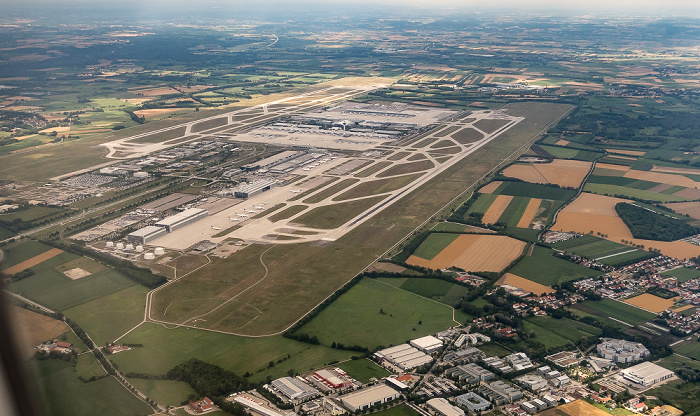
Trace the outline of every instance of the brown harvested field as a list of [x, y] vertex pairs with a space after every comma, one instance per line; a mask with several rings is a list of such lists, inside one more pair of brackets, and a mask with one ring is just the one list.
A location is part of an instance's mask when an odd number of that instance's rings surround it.
[[608, 169], [599, 167], [600, 165], [601, 164], [597, 164], [593, 172], [594, 175], [603, 176], [610, 176], [623, 177], [626, 171], [612, 169]]
[[488, 210], [484, 213], [482, 221], [485, 224], [492, 224], [498, 221], [503, 212], [511, 201], [513, 197], [508, 195], [498, 195], [495, 201], [491, 205]]
[[456, 141], [461, 144], [467, 144], [475, 142], [484, 138], [483, 134], [474, 129], [470, 127], [466, 127], [449, 136]]
[[610, 416], [610, 414], [581, 399], [579, 399], [566, 404], [549, 409], [539, 413], [539, 416]]
[[671, 188], [673, 186], [666, 184], [660, 184], [648, 189], [649, 193], [650, 192], [660, 193], [666, 190]]
[[490, 194], [494, 192], [503, 182], [501, 181], [493, 181], [483, 186], [478, 192], [483, 193]]
[[506, 273], [494, 284], [499, 285], [507, 285], [529, 291], [536, 295], [540, 295], [544, 293], [549, 293], [553, 291], [551, 287], [540, 284], [510, 273]]
[[692, 188], [688, 188], [674, 193], [675, 194], [672, 195], [694, 200], [699, 199], [700, 199], [700, 189]]
[[555, 144], [555, 145], [562, 146], [567, 146], [570, 142], [570, 141], [562, 139], [559, 139]]
[[5, 270], [5, 273], [9, 274], [13, 274], [29, 268], [58, 255], [64, 252], [62, 250], [54, 248], [43, 253], [33, 257], [32, 258], [20, 263]]
[[410, 256], [406, 263], [433, 269], [442, 269], [454, 266], [461, 268], [467, 271], [485, 271], [500, 272], [522, 253], [526, 243], [509, 237], [500, 235], [464, 234], [455, 239], [452, 243], [431, 260], [427, 260], [414, 256]]
[[659, 166], [655, 166], [650, 170], [653, 172], [677, 173], [686, 174], [693, 174], [697, 175], [700, 174], [700, 169], [687, 168], [665, 167]]
[[665, 173], [633, 170], [628, 170], [624, 176], [624, 177], [660, 183], [668, 184], [674, 186], [681, 186], [689, 188], [695, 188], [699, 183], [685, 176]]
[[629, 200], [587, 193], [585, 192], [559, 213], [557, 220], [552, 229], [556, 231], [572, 231], [587, 234], [591, 231], [606, 234], [608, 240], [620, 243], [622, 239], [660, 250], [662, 254], [681, 259], [687, 259], [700, 255], [700, 247], [684, 242], [678, 241], [668, 242], [639, 239], [634, 239], [627, 227], [617, 214], [614, 206], [619, 202], [633, 203]]
[[668, 203], [663, 205], [673, 210], [678, 213], [690, 215], [689, 216], [696, 219], [700, 219], [700, 205], [696, 202], [682, 202], [678, 203]]
[[665, 299], [648, 293], [644, 293], [644, 294], [631, 298], [622, 301], [626, 303], [646, 310], [655, 313], [660, 313], [674, 305], [674, 299]]
[[502, 172], [505, 176], [517, 178], [528, 182], [544, 184], [555, 184], [564, 187], [571, 187], [578, 188], [590, 170], [591, 162], [572, 160], [555, 159], [550, 163], [539, 163], [521, 164], [517, 163], [510, 166]]
[[175, 112], [183, 108], [160, 108], [158, 109], [152, 109], [138, 110], [133, 112], [138, 116], [146, 118], [159, 115]]
[[15, 328], [17, 335], [17, 344], [24, 359], [29, 359], [34, 353], [34, 347], [45, 341], [53, 339], [57, 337], [68, 330], [67, 325], [63, 322], [48, 317], [19, 307], [12, 306], [9, 310], [12, 321], [16, 323]]
[[541, 199], [535, 198], [531, 198], [522, 216], [517, 225], [518, 228], [529, 228], [530, 224], [534, 218], [541, 203]]
[[614, 155], [610, 154], [607, 157], [611, 159], [616, 159], [628, 161], [634, 161], [638, 160], [638, 158], [629, 156]]
[[501, 119], [481, 119], [473, 124], [474, 126], [488, 134], [490, 134], [509, 123], [511, 120]]
[[625, 172], [630, 170], [630, 167], [628, 166], [619, 165], [603, 163], [597, 163], [596, 167], [598, 168], [605, 169], [615, 170], [619, 171], [623, 171]]
[[407, 268], [391, 263], [381, 262], [377, 262], [372, 265], [369, 270], [370, 272], [375, 271], [383, 271], [393, 273], [400, 273], [404, 272]]
[[416, 162], [397, 164], [387, 169], [376, 175], [378, 177], [386, 177], [400, 175], [428, 170], [435, 166], [432, 161], [428, 160], [422, 160]]
[[609, 153], [620, 154], [632, 156], [644, 156], [646, 152], [644, 151], [625, 150], [611, 149], [604, 149]]

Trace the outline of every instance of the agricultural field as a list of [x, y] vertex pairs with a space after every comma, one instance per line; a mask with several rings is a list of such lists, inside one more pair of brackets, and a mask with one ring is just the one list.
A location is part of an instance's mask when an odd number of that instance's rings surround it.
[[681, 283], [690, 280], [700, 277], [700, 270], [681, 267], [682, 268], [675, 269], [660, 273], [663, 275], [676, 277], [677, 281]]
[[524, 320], [524, 330], [528, 333], [533, 330], [536, 335], [534, 341], [544, 344], [547, 348], [564, 346], [571, 342], [575, 342], [582, 338], [601, 335], [602, 331], [598, 328], [579, 322], [565, 318], [559, 319], [555, 319], [549, 316], [533, 317]]
[[494, 284], [499, 285], [507, 285], [529, 291], [536, 295], [539, 295], [553, 292], [552, 288], [521, 277], [511, 273], [506, 273]]
[[581, 235], [583, 236], [552, 244], [553, 249], [561, 250], [614, 266], [630, 260], [637, 259], [641, 260], [650, 256], [649, 252], [643, 250], [637, 249], [590, 235]]
[[[143, 346], [110, 357], [118, 366], [121, 372], [137, 372], [153, 374], [163, 374], [176, 365], [194, 357], [241, 375], [250, 372], [252, 382], [262, 382], [269, 376], [275, 378], [286, 376], [289, 370], [304, 372], [334, 362], [350, 359], [356, 352], [339, 350], [320, 345], [313, 345], [278, 336], [255, 338], [241, 337], [207, 331], [198, 331], [186, 328], [167, 329], [160, 325], [148, 323], [141, 326], [124, 338], [122, 342], [127, 344], [143, 344]], [[275, 363], [272, 367], [268, 366], [271, 360]]]
[[457, 303], [467, 290], [465, 286], [439, 279], [417, 278], [379, 278], [376, 280], [390, 285], [442, 303], [452, 306]]
[[675, 407], [683, 411], [685, 416], [696, 416], [700, 415], [700, 400], [697, 398], [700, 397], [700, 383], [697, 382], [693, 383], [684, 382], [681, 380], [674, 380], [652, 389], [645, 392], [644, 394], [656, 396], [658, 399], [671, 404]]
[[87, 383], [82, 382], [73, 368], [67, 363], [61, 360], [44, 360], [31, 362], [38, 376], [38, 384], [45, 398], [44, 402], [51, 410], [51, 414], [58, 416], [91, 416], [97, 414], [108, 416], [121, 416], [125, 414], [138, 415], [147, 415], [153, 412], [150, 407], [138, 399], [115, 379], [111, 377], [101, 379]]
[[362, 358], [355, 360], [348, 360], [336, 365], [350, 375], [350, 376], [363, 383], [368, 383], [371, 378], [381, 379], [382, 378], [391, 375], [391, 373], [367, 358]]
[[667, 207], [680, 214], [686, 215], [696, 220], [700, 220], [700, 205], [696, 202], [681, 202], [677, 203], [673, 203], [663, 204]]
[[696, 360], [700, 360], [700, 342], [697, 342], [697, 338], [691, 338], [690, 340], [677, 344], [673, 347], [674, 351], [678, 353], [692, 358]]
[[564, 187], [578, 188], [581, 184], [591, 168], [591, 163], [583, 161], [556, 159], [549, 163], [530, 163], [526, 164], [520, 163], [512, 164], [501, 172], [503, 176], [519, 179], [530, 183], [549, 184], [553, 184]]
[[487, 271], [500, 272], [521, 254], [526, 245], [525, 242], [505, 236], [482, 234], [463, 234], [458, 237], [431, 260], [424, 259], [414, 255], [410, 256], [406, 263], [432, 269], [442, 269], [452, 267], [458, 267], [467, 271]]
[[655, 314], [642, 310], [633, 306], [628, 305], [622, 302], [610, 299], [604, 299], [600, 301], [588, 301], [574, 305], [572, 308], [603, 319], [604, 320], [612, 318], [616, 319], [632, 326], [646, 322], [654, 318]]
[[[430, 234], [421, 244], [412, 255], [428, 260], [431, 260], [441, 252], [461, 235], [454, 233], [439, 233], [435, 232]], [[464, 229], [464, 226], [460, 227]]]
[[2, 248], [5, 255], [3, 261], [3, 266], [6, 270], [25, 261], [27, 261], [35, 257], [52, 249], [52, 247], [34, 240], [25, 240]]
[[33, 355], [35, 351], [34, 347], [45, 341], [56, 338], [67, 331], [68, 327], [65, 323], [43, 315], [15, 306], [10, 306], [9, 310], [12, 321], [15, 323], [14, 328], [17, 334], [17, 346], [24, 358], [29, 358]]
[[[452, 308], [437, 302], [432, 301], [373, 279], [365, 278], [337, 299], [309, 322], [302, 326], [296, 333], [307, 333], [312, 336], [317, 336], [321, 344], [329, 346], [335, 341], [348, 345], [360, 345], [371, 350], [379, 346], [397, 345], [411, 339], [435, 333], [457, 324], [452, 318], [453, 314]], [[366, 322], [374, 322], [370, 327]]]
[[559, 284], [563, 282], [588, 277], [597, 276], [601, 273], [592, 269], [558, 258], [554, 256], [554, 251], [535, 245], [532, 255], [526, 256], [508, 272], [546, 286], [550, 286], [554, 284]]
[[590, 232], [603, 234], [607, 240], [618, 242], [625, 240], [649, 248], [655, 248], [660, 250], [662, 254], [682, 259], [698, 256], [698, 247], [688, 243], [679, 241], [667, 242], [638, 239], [634, 239], [631, 233], [615, 210], [615, 205], [620, 202], [634, 202], [628, 200], [593, 194], [585, 192], [559, 213], [557, 221], [551, 229], [559, 231], [570, 231], [588, 235]]
[[[103, 345], [114, 340], [139, 323], [143, 319], [145, 304], [145, 297], [148, 289], [140, 285], [135, 285], [119, 291], [93, 300], [63, 311], [66, 316], [80, 323], [81, 327], [89, 333], [94, 342], [98, 345]], [[109, 325], [104, 324], [109, 321]]]
[[671, 308], [676, 302], [672, 299], [666, 299], [647, 293], [645, 293], [640, 295], [630, 298], [624, 300], [625, 303], [635, 306], [656, 314], [663, 312], [663, 311]]

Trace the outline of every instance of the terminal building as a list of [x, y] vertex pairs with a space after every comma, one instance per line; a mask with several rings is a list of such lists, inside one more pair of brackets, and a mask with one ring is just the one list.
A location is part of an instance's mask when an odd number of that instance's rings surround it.
[[161, 226], [147, 226], [131, 233], [126, 236], [126, 240], [131, 243], [146, 244], [151, 241], [168, 233], [167, 232], [166, 228]]
[[307, 384], [295, 378], [289, 377], [284, 377], [272, 381], [271, 386], [276, 393], [279, 393], [288, 399], [288, 401], [296, 403], [302, 402], [315, 397], [320, 396], [320, 392]]
[[185, 226], [193, 223], [208, 215], [208, 211], [204, 209], [195, 208], [191, 208], [164, 219], [154, 224], [157, 226], [164, 227], [169, 233]]
[[378, 384], [373, 386], [359, 390], [349, 394], [339, 397], [339, 399], [343, 406], [351, 412], [368, 409], [370, 407], [380, 405], [389, 401], [398, 399], [401, 393], [385, 384]]
[[623, 370], [620, 372], [625, 379], [644, 386], [649, 386], [670, 378], [674, 376], [673, 372], [650, 362], [645, 362]]

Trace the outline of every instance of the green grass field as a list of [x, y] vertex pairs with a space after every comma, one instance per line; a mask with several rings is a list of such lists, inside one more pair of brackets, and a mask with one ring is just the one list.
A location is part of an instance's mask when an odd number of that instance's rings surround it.
[[[333, 341], [349, 345], [359, 345], [372, 349], [378, 346], [396, 345], [411, 339], [435, 333], [456, 324], [452, 319], [452, 310], [448, 306], [422, 298], [411, 293], [371, 279], [364, 279], [335, 301], [312, 320], [299, 329], [297, 333], [306, 333], [317, 336], [320, 342], [325, 345], [331, 345]], [[374, 323], [369, 327], [366, 322]]]
[[[83, 329], [89, 333], [94, 342], [98, 345], [103, 345], [114, 340], [142, 321], [144, 311], [146, 294], [148, 289], [138, 284], [93, 300], [64, 311], [65, 315], [79, 323]], [[105, 325], [108, 321], [109, 325]]]
[[356, 360], [351, 360], [340, 363], [336, 365], [357, 380], [363, 383], [368, 383], [371, 378], [381, 379], [392, 374], [382, 367], [366, 358]]
[[168, 380], [153, 380], [129, 378], [128, 382], [148, 397], [153, 399], [159, 404], [166, 406], [180, 406], [191, 395], [197, 395], [196, 393], [188, 383], [182, 381]]
[[83, 354], [78, 357], [75, 369], [77, 374], [85, 379], [89, 379], [94, 376], [94, 377], [98, 377], [102, 376], [106, 374], [100, 363], [92, 353], [86, 353], [88, 354]]
[[600, 335], [603, 332], [598, 328], [579, 322], [565, 318], [561, 319], [555, 319], [549, 316], [534, 317], [525, 319], [524, 326], [526, 331], [534, 331], [536, 335], [535, 341], [539, 342], [548, 347], [553, 347], [565, 345], [569, 342], [575, 342], [584, 337]]
[[685, 383], [679, 380], [669, 382], [661, 386], [652, 389], [645, 392], [646, 395], [655, 396], [664, 401], [684, 411], [685, 416], [696, 416], [700, 415], [700, 382], [692, 383]]
[[310, 228], [328, 229], [337, 228], [369, 208], [386, 198], [386, 196], [377, 196], [353, 201], [318, 207], [310, 211], [303, 214], [294, 220]]
[[587, 183], [584, 186], [584, 191], [604, 195], [608, 195], [612, 196], [621, 195], [628, 197], [637, 198], [652, 201], [663, 202], [661, 203], [672, 202], [685, 201], [688, 199], [679, 196], [671, 195], [626, 187], [614, 185]]
[[[257, 382], [263, 381], [268, 375], [274, 378], [285, 376], [289, 370], [301, 372], [313, 369], [335, 362], [348, 359], [357, 352], [339, 350], [320, 345], [312, 345], [279, 336], [256, 338], [241, 337], [213, 332], [184, 328], [168, 329], [156, 324], [144, 324], [121, 340], [127, 344], [143, 344], [143, 346], [110, 357], [119, 367], [121, 372], [143, 372], [153, 374], [163, 374], [176, 365], [192, 358], [196, 358], [221, 367], [240, 375], [250, 372], [252, 381]], [[275, 365], [269, 368], [269, 361], [274, 361]]]
[[378, 281], [382, 282], [437, 301], [452, 306], [463, 296], [467, 289], [466, 287], [443, 280], [438, 279], [418, 278], [405, 278], [401, 279], [389, 278], [379, 278]]
[[431, 233], [412, 254], [423, 259], [431, 260], [442, 251], [450, 244], [459, 237], [459, 234], [449, 233]]
[[111, 268], [76, 280], [72, 280], [58, 271], [56, 267], [80, 257], [70, 253], [63, 253], [32, 267], [36, 274], [32, 276], [8, 285], [8, 289], [48, 307], [52, 309], [62, 311], [135, 285], [136, 284]]
[[683, 268], [679, 268], [661, 273], [663, 275], [676, 277], [678, 282], [684, 282], [700, 277], [700, 270], [686, 268], [682, 267]]
[[700, 343], [695, 339], [691, 339], [690, 341], [686, 341], [681, 343], [674, 346], [674, 351], [697, 360], [700, 360]]
[[511, 354], [514, 352], [499, 344], [495, 343], [491, 343], [477, 347], [481, 350], [488, 356], [494, 356], [503, 357]]
[[464, 224], [449, 222], [440, 222], [435, 225], [432, 229], [432, 231], [444, 231], [459, 232], [463, 232], [467, 228]]
[[480, 194], [476, 201], [472, 204], [467, 213], [467, 214], [472, 213], [481, 213], [481, 214], [485, 213], [492, 204], [497, 198], [497, 194]]
[[0, 240], [8, 239], [16, 235], [15, 233], [5, 228], [1, 227], [0, 228]]
[[559, 201], [566, 201], [572, 198], [576, 193], [575, 191], [567, 189], [544, 185], [524, 182], [506, 181], [495, 190], [494, 194], [499, 194], [543, 199]]
[[14, 220], [19, 218], [23, 221], [32, 221], [64, 212], [66, 208], [57, 208], [45, 206], [30, 206], [15, 212], [0, 215], [0, 220], [12, 222]]
[[135, 416], [152, 414], [153, 410], [134, 396], [114, 378], [110, 377], [87, 383], [80, 381], [74, 369], [66, 362], [59, 360], [45, 360], [41, 361], [32, 361], [33, 366], [38, 374], [38, 386], [42, 390], [45, 400], [41, 400], [51, 409], [51, 415], [58, 416], [91, 416], [95, 415], [116, 416], [131, 415]]
[[646, 322], [655, 317], [654, 314], [612, 299], [604, 299], [600, 301], [588, 301], [575, 305], [575, 309], [577, 309], [595, 316], [603, 318], [607, 318], [611, 317], [622, 321], [632, 325], [637, 325]]
[[635, 259], [642, 259], [647, 257], [651, 254], [643, 250], [635, 250], [627, 246], [590, 235], [585, 235], [576, 238], [553, 244], [551, 247], [596, 260], [603, 257], [600, 262], [611, 265], [615, 265]]
[[522, 197], [516, 196], [511, 201], [503, 212], [499, 218], [497, 222], [504, 223], [509, 227], [516, 227], [529, 203], [531, 198], [526, 197]]
[[535, 246], [532, 256], [525, 256], [516, 266], [509, 270], [509, 272], [547, 286], [581, 278], [600, 275], [601, 273], [592, 269], [585, 267], [576, 264], [553, 256], [553, 250], [547, 249], [539, 246]]

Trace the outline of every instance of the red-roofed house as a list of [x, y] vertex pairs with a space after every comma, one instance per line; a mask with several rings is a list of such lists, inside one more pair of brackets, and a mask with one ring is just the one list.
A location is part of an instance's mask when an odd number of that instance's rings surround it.
[[191, 402], [189, 405], [190, 409], [196, 413], [205, 413], [214, 410], [214, 403], [207, 396], [200, 401], [196, 402]]

